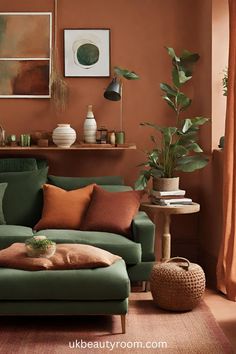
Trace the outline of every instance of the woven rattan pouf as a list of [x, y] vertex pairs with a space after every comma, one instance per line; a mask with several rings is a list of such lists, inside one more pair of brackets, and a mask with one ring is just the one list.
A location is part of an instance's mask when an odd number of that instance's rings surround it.
[[205, 275], [202, 269], [199, 265], [189, 262], [186, 258], [176, 257], [161, 263], [154, 265], [150, 279], [150, 287], [154, 302], [160, 307], [167, 310], [178, 311], [187, 311], [193, 309], [201, 299], [205, 289]]

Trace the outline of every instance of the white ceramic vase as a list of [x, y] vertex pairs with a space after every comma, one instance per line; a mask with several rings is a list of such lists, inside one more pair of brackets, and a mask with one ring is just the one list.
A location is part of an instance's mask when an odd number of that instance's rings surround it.
[[72, 144], [76, 141], [76, 133], [74, 129], [70, 127], [70, 124], [57, 124], [57, 129], [56, 127], [53, 131], [52, 137], [54, 144], [61, 148], [70, 148]]
[[92, 109], [92, 105], [89, 105], [88, 108], [87, 116], [84, 122], [83, 131], [84, 129], [84, 142], [87, 143], [92, 143], [90, 144], [96, 143], [96, 139], [97, 125]]

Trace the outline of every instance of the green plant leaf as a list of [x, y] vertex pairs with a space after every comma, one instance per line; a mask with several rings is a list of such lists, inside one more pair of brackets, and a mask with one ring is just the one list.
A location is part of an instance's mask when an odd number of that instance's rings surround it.
[[177, 128], [173, 127], [163, 127], [161, 130], [162, 132], [165, 144], [167, 146], [171, 143], [172, 137], [176, 132], [177, 130]]
[[172, 109], [176, 111], [176, 109], [175, 105], [171, 99], [167, 96], [162, 96], [162, 97]]
[[183, 133], [189, 132], [188, 131], [192, 126], [192, 120], [190, 119], [185, 119], [183, 123], [182, 130]]
[[142, 167], [146, 166], [147, 167], [149, 165], [148, 162], [144, 162], [139, 164], [135, 167]]
[[200, 117], [194, 117], [196, 118], [191, 118], [192, 125], [195, 126], [203, 125], [210, 120], [208, 119], [210, 118]]
[[156, 129], [156, 130], [161, 132], [162, 131], [162, 127], [157, 125], [153, 123], [145, 122], [140, 123], [141, 127], [142, 126], [150, 127], [155, 129]]
[[186, 156], [181, 158], [177, 160], [177, 165], [175, 169], [184, 172], [192, 172], [196, 170], [200, 169], [206, 166], [208, 162], [208, 158], [202, 155], [195, 155], [191, 156]]
[[198, 138], [196, 131], [189, 131], [185, 133], [182, 133], [182, 132], [178, 130], [178, 134], [180, 137], [178, 143], [186, 147], [187, 146], [191, 143], [197, 142]]
[[150, 171], [145, 170], [141, 170], [139, 176], [135, 183], [135, 188], [136, 190], [140, 190], [144, 189], [147, 185], [147, 183], [151, 176]]
[[191, 76], [186, 76], [185, 72], [182, 70], [181, 69], [178, 73], [179, 77], [179, 83], [182, 84], [186, 83], [188, 81], [193, 77]]
[[178, 157], [186, 155], [188, 152], [188, 151], [185, 147], [181, 145], [175, 144], [173, 147], [174, 153], [175, 155], [179, 155]]
[[193, 151], [197, 153], [199, 153], [203, 152], [203, 151], [200, 146], [196, 143], [191, 143], [185, 147], [189, 150], [187, 151]]
[[165, 83], [160, 83], [160, 87], [162, 91], [166, 92], [167, 95], [175, 97], [177, 93], [177, 91], [175, 90], [169, 85]]
[[118, 67], [114, 67], [114, 70], [117, 76], [119, 76], [123, 77], [128, 80], [135, 80], [139, 79], [139, 77], [135, 72], [131, 71], [127, 70], [129, 69], [125, 69]]
[[181, 111], [182, 111], [188, 107], [191, 103], [191, 99], [187, 97], [184, 93], [180, 92], [176, 95], [176, 100], [177, 104], [181, 106]]
[[176, 88], [179, 88], [181, 86], [179, 78], [179, 73], [176, 67], [174, 67], [172, 71], [172, 80]]
[[177, 62], [181, 61], [180, 60], [180, 59], [175, 53], [174, 49], [170, 47], [164, 47], [166, 48], [168, 53], [171, 57], [173, 59]]
[[152, 177], [162, 177], [164, 173], [163, 170], [163, 168], [158, 168], [160, 169], [151, 169], [150, 172]]
[[187, 62], [194, 63], [199, 60], [200, 57], [198, 53], [193, 53], [187, 50], [184, 50], [181, 56], [180, 55], [180, 60], [185, 62], [185, 63]]

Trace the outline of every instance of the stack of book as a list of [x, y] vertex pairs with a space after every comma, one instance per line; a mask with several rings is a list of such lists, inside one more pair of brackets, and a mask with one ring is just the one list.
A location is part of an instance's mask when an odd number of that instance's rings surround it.
[[152, 203], [157, 205], [164, 206], [183, 205], [188, 205], [192, 204], [192, 199], [188, 198], [185, 197], [185, 190], [167, 191], [160, 191], [152, 190], [151, 193], [151, 199]]

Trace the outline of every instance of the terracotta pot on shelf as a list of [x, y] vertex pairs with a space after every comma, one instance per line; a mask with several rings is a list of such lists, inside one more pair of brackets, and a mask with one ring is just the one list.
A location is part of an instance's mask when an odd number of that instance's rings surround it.
[[174, 177], [172, 178], [153, 178], [153, 189], [159, 191], [174, 191], [179, 189], [179, 177]]

